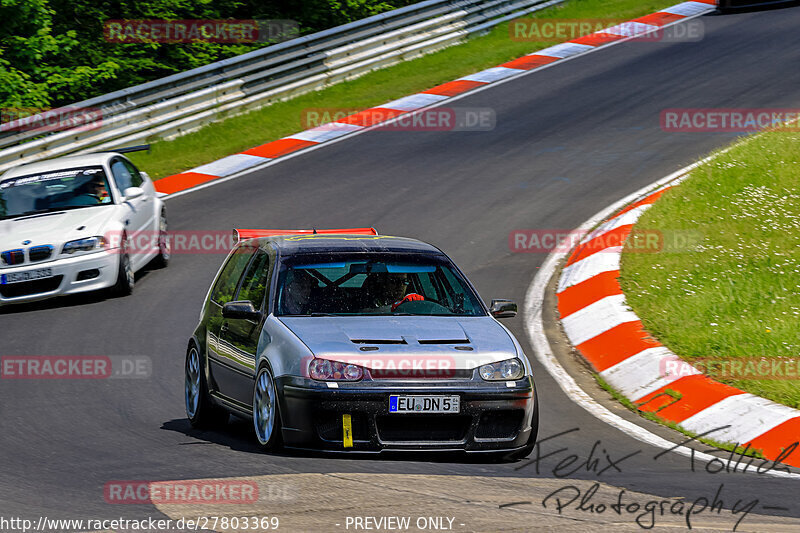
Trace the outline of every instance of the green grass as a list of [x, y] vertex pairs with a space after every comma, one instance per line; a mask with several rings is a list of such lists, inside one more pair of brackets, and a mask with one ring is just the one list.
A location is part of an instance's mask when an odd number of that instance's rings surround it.
[[[800, 169], [800, 132], [772, 131], [751, 138], [693, 171], [687, 181], [666, 193], [637, 223], [636, 229], [663, 231], [691, 230], [700, 234], [702, 240], [685, 251], [654, 253], [624, 253], [622, 257], [621, 281], [628, 303], [641, 318], [647, 330], [676, 353], [690, 361], [708, 357], [715, 361], [772, 360], [781, 357], [800, 359]], [[709, 372], [711, 376], [743, 390], [800, 409], [800, 375], [790, 379], [731, 379], [719, 373]]]
[[[134, 162], [156, 179], [180, 172], [306, 129], [300, 120], [306, 108], [369, 108], [499, 64], [554, 44], [513, 40], [509, 34], [509, 23], [494, 27], [490, 34], [470, 39], [466, 43], [364, 75], [357, 79], [341, 83], [248, 113], [220, 120], [197, 131], [170, 141], [153, 141], [151, 153], [131, 154]], [[565, 4], [542, 11], [536, 17], [566, 19], [588, 19], [609, 18], [626, 20], [647, 14], [674, 4], [676, 0], [649, 1], [635, 0], [571, 0]]]

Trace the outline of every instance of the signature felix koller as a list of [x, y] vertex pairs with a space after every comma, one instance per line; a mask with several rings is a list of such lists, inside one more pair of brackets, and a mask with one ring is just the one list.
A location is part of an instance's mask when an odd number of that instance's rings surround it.
[[[669, 515], [683, 517], [688, 528], [692, 530], [692, 517], [705, 513], [721, 514], [726, 506], [723, 496], [724, 484], [720, 483], [713, 498], [701, 496], [690, 503], [677, 499], [656, 499], [640, 502], [625, 497], [627, 491], [619, 488], [615, 499], [607, 500], [612, 503], [597, 502], [601, 485], [598, 481], [583, 492], [577, 485], [565, 485], [547, 495], [542, 501], [543, 507], [551, 506], [560, 514], [571, 507], [578, 511], [598, 515], [606, 513], [632, 517], [642, 529], [651, 529], [656, 525], [657, 517]], [[584, 472], [600, 476], [606, 473], [622, 472], [622, 464], [633, 457], [643, 454], [641, 449], [623, 455], [609, 452], [603, 445], [601, 440], [596, 440], [587, 456], [583, 457], [570, 451], [568, 446], [558, 447], [558, 438], [581, 430], [576, 427], [538, 440], [532, 457], [516, 467], [516, 470], [534, 467], [537, 474], [548, 473], [557, 478], [565, 478]], [[712, 452], [728, 452], [727, 460], [716, 457], [709, 461], [703, 461], [704, 467], [698, 466], [695, 450], [686, 445], [729, 427], [723, 426], [685, 440], [668, 449], [661, 451], [652, 457], [655, 461], [672, 451], [684, 446], [690, 449], [689, 460], [690, 472], [696, 472], [702, 468], [709, 474], [750, 472], [760, 475], [773, 471], [790, 472], [789, 468], [781, 463], [790, 457], [800, 444], [796, 442], [785, 448], [775, 460], [760, 459], [747, 455], [750, 449], [749, 443], [740, 453], [716, 448]], [[734, 532], [747, 515], [759, 506], [760, 500], [755, 498], [748, 500], [729, 500], [731, 517], [740, 515], [733, 528]], [[764, 510], [778, 511], [789, 511], [784, 507], [761, 505]], [[526, 501], [500, 504], [501, 508], [533, 503]], [[555, 466], [545, 467], [546, 459], [559, 459]], [[551, 444], [555, 444], [556, 449], [550, 449]]]

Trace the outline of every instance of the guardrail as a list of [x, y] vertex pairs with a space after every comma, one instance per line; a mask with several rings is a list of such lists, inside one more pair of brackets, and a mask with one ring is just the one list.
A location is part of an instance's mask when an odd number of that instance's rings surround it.
[[500, 23], [561, 3], [566, 0], [428, 0], [358, 21], [298, 38], [147, 83], [94, 98], [67, 107], [77, 109], [97, 109], [102, 118], [93, 129], [79, 127], [56, 132], [29, 131], [0, 133], [0, 172], [21, 164], [64, 155], [111, 149], [128, 144], [173, 138], [225, 117], [251, 110], [344, 80], [458, 43], [470, 35], [483, 32]]

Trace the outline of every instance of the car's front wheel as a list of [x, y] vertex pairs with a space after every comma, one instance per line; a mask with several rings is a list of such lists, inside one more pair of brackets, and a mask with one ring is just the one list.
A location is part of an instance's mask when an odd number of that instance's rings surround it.
[[127, 238], [124, 237], [120, 246], [117, 279], [111, 290], [114, 295], [121, 296], [126, 296], [133, 293], [135, 282], [135, 276], [131, 262], [129, 252], [129, 244]]
[[153, 266], [156, 268], [163, 268], [167, 267], [171, 256], [171, 245], [168, 236], [168, 230], [166, 214], [165, 210], [162, 210], [159, 220], [158, 247], [158, 254], [153, 261]]
[[275, 450], [281, 446], [280, 423], [278, 409], [277, 391], [272, 374], [267, 366], [261, 366], [257, 375], [254, 387], [253, 404], [253, 419], [256, 436], [260, 445], [266, 450]]
[[193, 427], [200, 428], [213, 427], [227, 422], [229, 415], [225, 410], [213, 404], [210, 398], [199, 354], [197, 347], [193, 344], [187, 352], [185, 366], [185, 404], [187, 417]]

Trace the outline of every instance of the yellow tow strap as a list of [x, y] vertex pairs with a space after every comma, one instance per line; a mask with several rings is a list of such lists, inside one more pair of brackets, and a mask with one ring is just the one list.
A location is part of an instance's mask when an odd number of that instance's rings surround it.
[[353, 447], [352, 427], [351, 414], [343, 414], [342, 421], [343, 419], [343, 444], [345, 448]]

